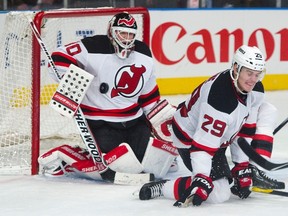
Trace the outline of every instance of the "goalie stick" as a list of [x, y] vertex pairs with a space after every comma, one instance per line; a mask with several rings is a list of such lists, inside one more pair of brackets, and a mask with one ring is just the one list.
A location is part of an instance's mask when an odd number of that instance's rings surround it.
[[[288, 162], [284, 163], [276, 164], [278, 163], [273, 163], [267, 160], [257, 153], [249, 144], [244, 138], [239, 138], [238, 140], [238, 144], [239, 146], [246, 155], [252, 160], [264, 169], [272, 171], [287, 168], [288, 166]], [[274, 129], [273, 134], [274, 135], [287, 124], [288, 120], [288, 118], [287, 118], [283, 121]]]
[[274, 136], [281, 128], [282, 130], [282, 126], [283, 127], [287, 124], [288, 120], [288, 117], [282, 122], [274, 129], [273, 134]]
[[[103, 180], [111, 182], [117, 184], [125, 184], [132, 185], [143, 184], [154, 180], [154, 175], [149, 173], [134, 174], [126, 173], [122, 173], [116, 172], [110, 169], [106, 164], [103, 157], [101, 152], [93, 136], [87, 123], [83, 113], [80, 107], [79, 107], [74, 117], [75, 121], [81, 137], [90, 154], [91, 155], [96, 167], [97, 167], [101, 176]], [[53, 60], [47, 49], [35, 24], [31, 19], [27, 17], [29, 23], [34, 35], [37, 40], [49, 63], [55, 75], [60, 82], [61, 77], [58, 72]]]

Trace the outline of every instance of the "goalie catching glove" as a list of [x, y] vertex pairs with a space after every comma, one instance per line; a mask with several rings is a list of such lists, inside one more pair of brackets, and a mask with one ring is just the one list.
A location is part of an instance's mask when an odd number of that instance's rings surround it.
[[171, 131], [171, 125], [173, 116], [176, 110], [176, 108], [170, 104], [169, 103], [165, 98], [164, 100], [160, 101], [157, 105], [153, 107], [147, 115], [146, 115], [151, 124], [153, 133], [155, 136], [157, 138], [167, 142], [172, 142]]

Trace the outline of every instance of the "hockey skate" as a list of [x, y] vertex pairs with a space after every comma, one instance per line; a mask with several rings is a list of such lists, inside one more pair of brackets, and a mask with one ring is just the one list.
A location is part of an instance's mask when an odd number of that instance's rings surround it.
[[162, 188], [165, 182], [166, 184], [167, 180], [160, 180], [158, 181], [152, 182], [144, 184], [141, 188], [139, 194], [139, 199], [142, 200], [147, 200], [162, 196], [163, 196], [163, 193]]
[[255, 166], [251, 164], [249, 165], [252, 169], [252, 176], [253, 186], [265, 189], [283, 189], [285, 188], [285, 184], [284, 182], [280, 182], [275, 179], [268, 177], [264, 171], [260, 170]]

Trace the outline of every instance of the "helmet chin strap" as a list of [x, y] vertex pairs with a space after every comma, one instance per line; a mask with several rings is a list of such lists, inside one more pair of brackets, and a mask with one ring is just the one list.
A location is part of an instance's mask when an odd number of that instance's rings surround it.
[[239, 91], [241, 94], [246, 95], [248, 94], [248, 92], [240, 90], [240, 88], [238, 86], [238, 78], [237, 80], [233, 80], [235, 86], [238, 92]]
[[232, 80], [233, 80], [233, 83], [237, 91], [244, 95], [246, 95], [249, 93], [244, 91], [243, 91], [239, 88], [238, 83], [238, 79], [240, 74], [241, 68], [242, 67], [237, 67], [237, 71], [236, 76], [235, 78], [233, 72], [234, 72], [234, 68], [232, 67], [230, 71], [230, 75]]

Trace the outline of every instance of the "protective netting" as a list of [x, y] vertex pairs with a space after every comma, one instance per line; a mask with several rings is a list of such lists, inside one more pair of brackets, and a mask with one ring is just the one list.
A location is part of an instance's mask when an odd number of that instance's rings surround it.
[[[1, 34], [0, 45], [2, 52], [0, 52], [0, 161], [0, 174], [9, 174], [13, 173], [26, 174], [31, 173], [31, 166], [32, 148], [39, 144], [41, 152], [61, 144], [76, 144], [83, 145], [73, 119], [66, 118], [57, 113], [47, 105], [51, 98], [57, 87], [57, 83], [48, 76], [47, 67], [48, 62], [45, 53], [39, 53], [33, 46], [32, 40], [33, 34], [29, 24], [29, 19], [33, 19], [36, 14], [35, 12], [11, 12], [7, 14], [2, 36]], [[90, 15], [89, 10], [81, 9], [75, 10], [75, 17], [71, 16], [67, 17], [59, 9], [59, 16], [55, 12], [53, 17], [43, 18], [41, 26], [41, 36], [50, 54], [57, 47], [75, 41], [79, 40], [84, 37], [99, 34], [106, 34], [108, 22], [111, 18], [112, 14], [103, 15], [101, 9], [97, 9], [102, 13]], [[33, 57], [38, 53], [42, 56], [40, 58], [41, 62], [40, 73], [41, 80], [39, 84], [40, 88], [32, 88], [32, 84], [39, 81], [34, 79], [32, 71], [35, 63]], [[32, 128], [36, 121], [40, 121], [40, 131], [35, 133], [40, 133], [40, 143], [33, 143]], [[143, 15], [139, 14], [134, 14], [140, 31], [136, 38], [143, 40]], [[32, 110], [36, 110], [40, 109], [40, 119], [32, 119]], [[32, 91], [40, 91], [40, 101], [32, 99]], [[119, 12], [119, 8], [112, 13]]]

